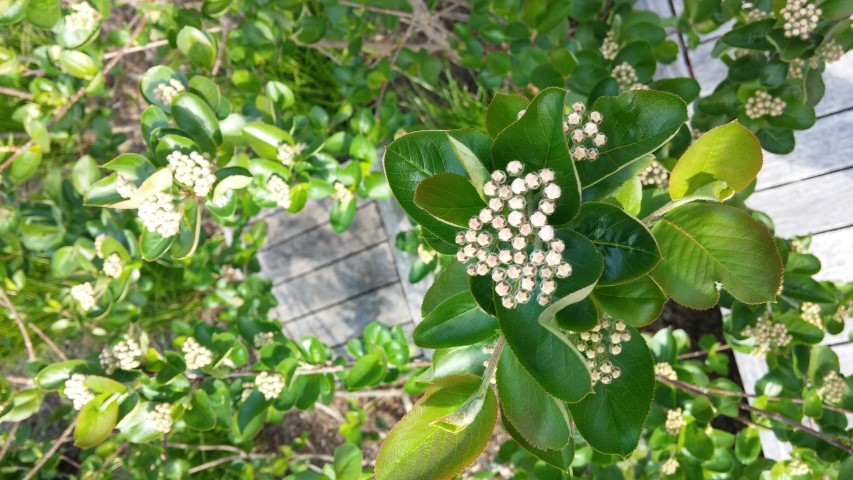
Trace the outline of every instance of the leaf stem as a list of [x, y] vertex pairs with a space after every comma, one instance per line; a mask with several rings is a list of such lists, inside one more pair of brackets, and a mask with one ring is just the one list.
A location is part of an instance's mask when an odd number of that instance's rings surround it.
[[30, 360], [36, 359], [36, 357], [32, 343], [23, 320], [14, 305], [9, 298], [6, 292], [3, 288], [0, 288], [0, 299], [9, 311], [14, 319], [21, 334]]
[[668, 212], [680, 206], [703, 198], [691, 196], [687, 196], [677, 200], [671, 201], [666, 204], [643, 219], [642, 223], [649, 228]]

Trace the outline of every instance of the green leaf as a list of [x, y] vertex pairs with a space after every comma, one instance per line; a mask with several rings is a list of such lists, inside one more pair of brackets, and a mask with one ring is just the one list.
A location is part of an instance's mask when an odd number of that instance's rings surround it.
[[98, 395], [83, 407], [79, 414], [74, 432], [74, 444], [80, 448], [91, 448], [106, 440], [116, 425], [119, 408], [114, 394], [107, 394]]
[[336, 448], [334, 454], [334, 462], [335, 480], [358, 480], [361, 478], [362, 470], [363, 453], [359, 447], [349, 443], [345, 443]]
[[590, 202], [583, 204], [580, 212], [570, 225], [570, 227], [590, 240], [604, 259], [604, 273], [599, 281], [599, 285], [610, 285], [624, 283], [638, 278], [650, 272], [660, 259], [657, 244], [650, 231], [638, 220], [617, 207], [606, 203]]
[[164, 237], [158, 233], [149, 231], [148, 229], [143, 229], [140, 239], [140, 249], [144, 260], [151, 261], [155, 260], [164, 254], [172, 245], [177, 237], [176, 236]]
[[478, 132], [465, 130], [456, 132], [449, 137], [454, 152], [462, 164], [470, 179], [470, 181], [481, 198], [486, 198], [483, 190], [484, 186], [490, 179], [490, 173], [481, 159], [489, 159], [490, 155], [491, 140], [483, 134]]
[[[147, 158], [141, 155], [132, 153], [120, 155], [112, 160], [103, 165], [103, 168], [122, 174], [128, 180], [134, 182], [140, 182], [145, 180], [157, 170]], [[148, 107], [152, 109], [157, 107]]]
[[89, 155], [84, 155], [76, 162], [72, 170], [72, 174], [71, 181], [76, 191], [81, 195], [86, 193], [89, 189], [91, 185], [101, 178], [101, 176], [97, 162]]
[[425, 294], [421, 309], [421, 316], [425, 318], [439, 305], [452, 296], [469, 290], [469, 276], [467, 275], [465, 265], [453, 259], [443, 268]]
[[337, 233], [341, 233], [347, 230], [354, 220], [357, 207], [357, 203], [354, 197], [348, 200], [338, 200], [334, 203], [330, 212], [330, 221], [333, 231]]
[[90, 364], [84, 360], [70, 360], [49, 365], [38, 372], [35, 378], [35, 383], [41, 388], [47, 390], [57, 390], [63, 386], [65, 382], [75, 373], [82, 373], [89, 370]]
[[388, 369], [383, 356], [378, 353], [370, 353], [359, 358], [348, 373], [345, 381], [347, 389], [353, 391], [376, 385], [382, 381], [388, 373]]
[[737, 433], [735, 444], [735, 454], [738, 460], [744, 464], [748, 464], [756, 460], [761, 452], [761, 446], [758, 429], [754, 427], [748, 427]]
[[566, 224], [577, 214], [580, 206], [580, 190], [574, 164], [570, 157], [566, 137], [563, 131], [563, 125], [566, 91], [558, 88], [547, 88], [534, 98], [521, 118], [507, 127], [497, 135], [491, 151], [495, 167], [504, 170], [510, 161], [519, 160], [524, 164], [526, 173], [545, 168], [551, 168], [556, 174], [555, 183], [561, 187], [561, 196], [556, 201], [556, 209], [549, 219], [550, 223], [556, 226]]
[[[260, 430], [264, 423], [270, 403], [259, 390], [253, 390], [247, 399], [243, 401], [237, 413], [236, 424], [238, 431], [243, 438], [251, 438]], [[298, 377], [302, 379], [307, 377]]]
[[28, 148], [22, 150], [20, 155], [11, 165], [9, 169], [9, 177], [16, 182], [21, 182], [36, 173], [41, 162], [42, 158], [42, 149], [37, 145], [33, 145]]
[[687, 119], [687, 109], [685, 103], [677, 96], [669, 93], [650, 91], [633, 91], [624, 93], [616, 97], [602, 97], [595, 101], [591, 109], [599, 112], [604, 116], [599, 130], [607, 136], [607, 143], [601, 150], [598, 159], [594, 161], [578, 162], [577, 169], [582, 187], [587, 190], [628, 168], [631, 162], [656, 150], [672, 139]]
[[418, 185], [414, 198], [415, 204], [436, 217], [448, 223], [462, 227], [467, 227], [470, 217], [476, 217], [486, 205], [468, 179], [462, 176], [452, 173], [442, 173], [427, 178]]
[[189, 59], [192, 64], [200, 68], [209, 69], [214, 65], [217, 52], [214, 42], [207, 34], [196, 28], [191, 26], [185, 26], [179, 32], [176, 40], [178, 49]]
[[482, 407], [473, 422], [460, 432], [452, 433], [440, 427], [433, 425], [434, 421], [452, 413], [462, 406], [480, 387], [481, 379], [473, 376], [451, 376], [437, 381], [415, 405], [413, 409], [392, 429], [378, 453], [375, 472], [377, 480], [448, 480], [474, 461], [489, 441], [497, 418], [497, 404], [494, 392], [489, 387]]
[[207, 153], [215, 154], [218, 146], [222, 141], [222, 136], [216, 115], [209, 105], [199, 97], [191, 93], [180, 93], [174, 99], [171, 106], [172, 114], [178, 126], [185, 131], [195, 143]]
[[208, 431], [214, 428], [216, 424], [216, 413], [211, 406], [208, 394], [205, 390], [199, 389], [194, 392], [190, 403], [191, 407], [184, 412], [183, 420], [191, 429], [199, 431]]
[[27, 20], [38, 27], [47, 29], [53, 27], [59, 21], [61, 14], [61, 9], [60, 0], [27, 0], [26, 5], [25, 12]]
[[760, 50], [768, 50], [772, 46], [765, 36], [773, 29], [774, 20], [768, 19], [759, 21], [750, 23], [743, 26], [735, 28], [725, 34], [721, 38], [721, 42], [730, 46], [738, 48]]
[[261, 157], [270, 160], [277, 160], [278, 151], [278, 147], [285, 143], [293, 144], [293, 139], [290, 134], [272, 125], [257, 122], [253, 122], [244, 126], [242, 132], [244, 138], [251, 148]]
[[568, 445], [571, 436], [568, 425], [567, 411], [564, 406], [542, 388], [536, 380], [527, 373], [510, 349], [503, 348], [496, 373], [496, 383], [500, 400], [503, 421], [511, 423], [516, 431], [532, 446], [541, 450], [559, 450]]
[[523, 448], [541, 460], [563, 472], [568, 472], [569, 468], [573, 462], [575, 451], [574, 438], [570, 437], [568, 445], [558, 450], [541, 450], [529, 444], [514, 427], [510, 422], [503, 421], [504, 428], [517, 443]]
[[116, 427], [128, 441], [135, 443], [147, 443], [163, 436], [162, 432], [156, 429], [150, 419], [150, 414], [154, 409], [156, 404], [145, 401], [139, 401], [129, 413], [122, 418]]
[[188, 198], [181, 201], [182, 213], [178, 235], [174, 237], [174, 241], [171, 245], [171, 254], [173, 258], [179, 260], [191, 256], [195, 251], [198, 245], [200, 237], [201, 221], [202, 210], [199, 206], [198, 201], [194, 198]]
[[44, 392], [38, 389], [28, 389], [15, 392], [12, 396], [0, 411], [0, 424], [7, 422], [19, 422], [29, 418], [40, 410], [45, 394]]
[[448, 298], [437, 306], [418, 324], [413, 333], [413, 339], [416, 344], [424, 348], [442, 348], [469, 345], [486, 339], [493, 336], [498, 327], [497, 320], [482, 310], [467, 289]]
[[654, 280], [648, 274], [626, 283], [612, 286], [599, 286], [594, 289], [592, 295], [593, 301], [614, 318], [621, 320], [634, 327], [641, 327], [654, 321], [661, 313], [668, 298]]
[[753, 304], [773, 301], [782, 281], [782, 263], [771, 234], [765, 227], [743, 211], [729, 206], [714, 204], [687, 204], [670, 211], [651, 229], [658, 242], [663, 258], [651, 275], [657, 282], [675, 301], [692, 308], [709, 308], [715, 305], [720, 296], [714, 282], [720, 282], [726, 290], [743, 303]]
[[492, 138], [496, 138], [500, 132], [518, 119], [518, 114], [527, 107], [529, 103], [527, 99], [520, 95], [512, 94], [497, 93], [490, 103], [486, 111], [485, 121], [488, 134]]
[[649, 412], [654, 391], [653, 360], [645, 341], [637, 330], [629, 327], [625, 330], [631, 333], [631, 339], [627, 342], [623, 342], [621, 353], [610, 356], [610, 362], [621, 370], [621, 375], [609, 384], [597, 383], [593, 394], [576, 403], [570, 403], [569, 408], [578, 430], [593, 448], [601, 452], [627, 457], [637, 446], [644, 422]]
[[63, 71], [76, 78], [87, 80], [91, 80], [98, 72], [98, 68], [93, 59], [85, 53], [73, 50], [64, 50], [59, 57], [59, 63]]

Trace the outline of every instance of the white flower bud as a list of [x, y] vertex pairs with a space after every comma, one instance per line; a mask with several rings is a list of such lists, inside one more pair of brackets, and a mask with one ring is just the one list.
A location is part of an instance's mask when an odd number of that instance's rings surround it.
[[484, 184], [483, 190], [486, 196], [493, 197], [498, 194], [498, 186], [493, 182], [486, 182], [488, 183]]
[[491, 277], [493, 281], [498, 282], [502, 282], [506, 277], [506, 271], [502, 269], [496, 268], [492, 270]]
[[493, 268], [499, 265], [500, 263], [499, 259], [497, 254], [493, 253], [488, 255], [486, 259], [486, 263], [489, 267]]
[[592, 111], [589, 116], [589, 119], [593, 122], [597, 124], [600, 124], [603, 119], [603, 117], [601, 113], [597, 111]]
[[502, 298], [502, 304], [505, 308], [510, 309], [511, 309], [515, 308], [516, 304], [515, 300], [508, 296], [506, 296]]
[[455, 239], [455, 243], [460, 245], [465, 243], [466, 241], [465, 236], [465, 232], [459, 232], [456, 234]]
[[491, 235], [487, 232], [481, 232], [477, 237], [477, 243], [481, 246], [486, 246], [490, 244], [492, 240]]
[[512, 176], [516, 176], [520, 175], [523, 171], [523, 164], [517, 160], [512, 160], [507, 165], [507, 172]]
[[527, 241], [525, 237], [519, 235], [519, 236], [514, 237], [512, 241], [512, 245], [515, 250], [521, 250], [527, 247]]
[[505, 200], [509, 198], [513, 195], [512, 190], [509, 186], [506, 185], [502, 186], [498, 189], [498, 197]]
[[95, 396], [88, 388], [85, 383], [87, 378], [86, 375], [75, 373], [64, 383], [64, 393], [67, 398], [72, 401], [74, 410], [80, 410], [87, 404], [95, 398]]
[[543, 212], [537, 211], [531, 215], [530, 220], [531, 224], [535, 227], [540, 228], [547, 224], [547, 216]]
[[598, 150], [594, 148], [589, 148], [586, 153], [588, 159], [591, 160], [596, 160], [599, 154]]
[[572, 156], [577, 160], [581, 160], [586, 159], [587, 153], [586, 148], [582, 146], [576, 146], [572, 151]]
[[498, 295], [502, 297], [507, 295], [510, 291], [511, 288], [508, 282], [500, 282], [496, 285], [495, 290]]
[[526, 202], [524, 197], [520, 196], [515, 196], [510, 198], [508, 202], [509, 207], [514, 210], [522, 210], [525, 206]]
[[539, 270], [539, 274], [541, 278], [545, 279], [549, 279], [553, 278], [554, 274], [553, 270], [550, 268], [546, 267], [543, 267]]
[[539, 175], [541, 182], [546, 183], [553, 182], [555, 179], [555, 172], [548, 168], [540, 170]]
[[485, 263], [481, 263], [483, 262], [477, 264], [477, 268], [476, 273], [481, 276], [483, 276], [488, 275], [488, 274], [490, 270], [489, 266]]
[[545, 254], [543, 251], [539, 250], [534, 250], [531, 254], [530, 258], [532, 263], [536, 265], [540, 265], [544, 263], [545, 261]]
[[514, 227], [518, 227], [520, 224], [524, 223], [526, 219], [524, 214], [520, 211], [512, 211], [507, 218], [509, 224]]
[[494, 217], [494, 213], [491, 209], [487, 208], [483, 208], [480, 212], [478, 217], [480, 221], [484, 223], [488, 223], [492, 221]]
[[505, 182], [507, 178], [507, 177], [506, 173], [500, 170], [495, 170], [497, 171], [492, 172], [491, 177], [493, 181], [497, 184], [500, 184]]
[[505, 228], [506, 224], [506, 218], [500, 215], [498, 215], [493, 219], [491, 223], [492, 227], [499, 230]]
[[571, 136], [572, 140], [576, 143], [580, 143], [581, 141], [582, 143], [585, 138], [584, 130], [580, 129], [576, 129], [572, 132]]
[[475, 242], [478, 234], [476, 230], [467, 230], [464, 235], [464, 238], [466, 242], [471, 243]]
[[554, 237], [555, 233], [553, 227], [550, 225], [544, 225], [540, 230], [538, 234], [539, 238], [547, 242], [551, 241]]
[[477, 274], [477, 268], [476, 264], [471, 264], [466, 267], [466, 273], [470, 276], [476, 276]]
[[511, 229], [509, 228], [502, 228], [498, 233], [498, 238], [502, 241], [510, 241], [512, 238], [513, 234]]
[[544, 195], [549, 199], [554, 200], [558, 199], [561, 195], [561, 190], [559, 186], [555, 183], [549, 183], [543, 190]]
[[552, 294], [556, 289], [556, 282], [553, 282], [555, 281], [548, 279], [550, 280], [545, 280], [541, 282], [541, 289], [542, 293], [548, 294]]
[[533, 229], [532, 225], [528, 223], [524, 223], [518, 227], [519, 231], [519, 234], [523, 236], [527, 236], [532, 235], [533, 231]]
[[528, 277], [532, 277], [536, 275], [537, 269], [535, 265], [531, 263], [529, 263], [522, 266], [522, 275]]
[[552, 215], [555, 210], [555, 202], [548, 200], [541, 200], [539, 203], [538, 209], [542, 212], [547, 215]]
[[516, 280], [521, 277], [521, 267], [517, 265], [512, 265], [507, 268], [507, 275], [510, 279], [515, 280]]
[[577, 103], [573, 103], [572, 108], [573, 111], [578, 113], [582, 113], [586, 110], [584, 109], [586, 108], [584, 104], [580, 102], [575, 102]]
[[527, 261], [527, 256], [525, 252], [523, 251], [518, 251], [514, 253], [513, 258], [514, 263], [521, 265], [526, 263]]
[[555, 267], [559, 265], [562, 261], [562, 256], [560, 253], [553, 251], [546, 252], [545, 261], [548, 266]]
[[515, 299], [518, 303], [523, 304], [527, 303], [530, 299], [530, 293], [526, 291], [519, 291], [515, 293]]
[[277, 398], [286, 385], [283, 377], [280, 373], [263, 371], [255, 377], [255, 384], [257, 388], [263, 395], [266, 400], [273, 400]]
[[580, 124], [582, 120], [582, 116], [578, 113], [577, 112], [573, 112], [567, 117], [567, 121], [568, 125], [572, 126], [576, 126]]
[[520, 286], [522, 290], [529, 291], [534, 291], [536, 283], [535, 279], [531, 276], [526, 276], [521, 279]]
[[527, 191], [527, 187], [524, 178], [516, 178], [511, 184], [511, 188], [514, 194], [522, 194]]
[[93, 285], [89, 282], [73, 286], [70, 290], [70, 296], [77, 302], [80, 307], [80, 309], [86, 312], [91, 311], [96, 305], [97, 301], [96, 299]]
[[504, 202], [501, 199], [497, 198], [492, 198], [489, 200], [488, 207], [495, 211], [499, 211], [503, 210], [504, 206]]
[[541, 306], [545, 306], [549, 304], [551, 300], [551, 296], [546, 294], [541, 294], [537, 296], [537, 301]]
[[160, 403], [155, 406], [154, 410], [148, 412], [148, 420], [154, 429], [164, 434], [170, 432], [172, 427], [172, 413], [173, 405], [168, 403]]
[[570, 276], [572, 272], [572, 268], [570, 264], [563, 262], [557, 266], [556, 271], [556, 275], [561, 278], [564, 278]]
[[507, 264], [511, 262], [513, 257], [512, 256], [512, 252], [509, 250], [504, 249], [500, 251], [498, 255], [499, 259], [502, 264]]
[[188, 337], [182, 345], [181, 348], [184, 355], [184, 359], [188, 370], [194, 370], [203, 368], [211, 364], [213, 360], [213, 355], [211, 351], [197, 342], [193, 337]]

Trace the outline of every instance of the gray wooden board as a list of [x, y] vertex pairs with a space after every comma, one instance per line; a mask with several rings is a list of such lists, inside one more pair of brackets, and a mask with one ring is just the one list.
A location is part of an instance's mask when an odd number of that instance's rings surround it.
[[848, 53], [838, 61], [827, 66], [823, 76], [826, 89], [825, 96], [816, 108], [816, 114], [820, 117], [831, 113], [853, 108], [853, 54]]
[[822, 262], [822, 269], [816, 277], [822, 280], [844, 281], [848, 282], [853, 281], [853, 226], [816, 235], [812, 238], [810, 252], [817, 256]]

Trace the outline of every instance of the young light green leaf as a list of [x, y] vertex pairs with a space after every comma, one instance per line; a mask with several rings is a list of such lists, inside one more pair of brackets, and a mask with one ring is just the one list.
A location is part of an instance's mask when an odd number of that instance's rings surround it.
[[635, 327], [641, 327], [654, 321], [660, 314], [668, 298], [654, 280], [649, 275], [645, 275], [626, 283], [610, 286], [599, 286], [594, 289], [592, 295], [592, 300], [615, 319], [623, 320], [628, 324]]
[[467, 289], [448, 298], [433, 309], [416, 327], [413, 333], [413, 339], [417, 345], [426, 348], [443, 348], [473, 344], [493, 336], [498, 327], [498, 323], [496, 319], [482, 310]]
[[80, 448], [91, 448], [106, 440], [116, 425], [119, 408], [114, 394], [105, 393], [98, 395], [84, 406], [80, 412], [74, 432], [74, 444]]
[[370, 353], [359, 358], [347, 374], [345, 381], [346, 386], [348, 390], [357, 390], [378, 384], [386, 377], [388, 370], [385, 359], [378, 353]]
[[190, 61], [194, 65], [203, 68], [208, 69], [212, 67], [215, 61], [217, 52], [215, 44], [207, 34], [196, 28], [191, 26], [185, 26], [179, 32], [176, 40], [178, 48]]

